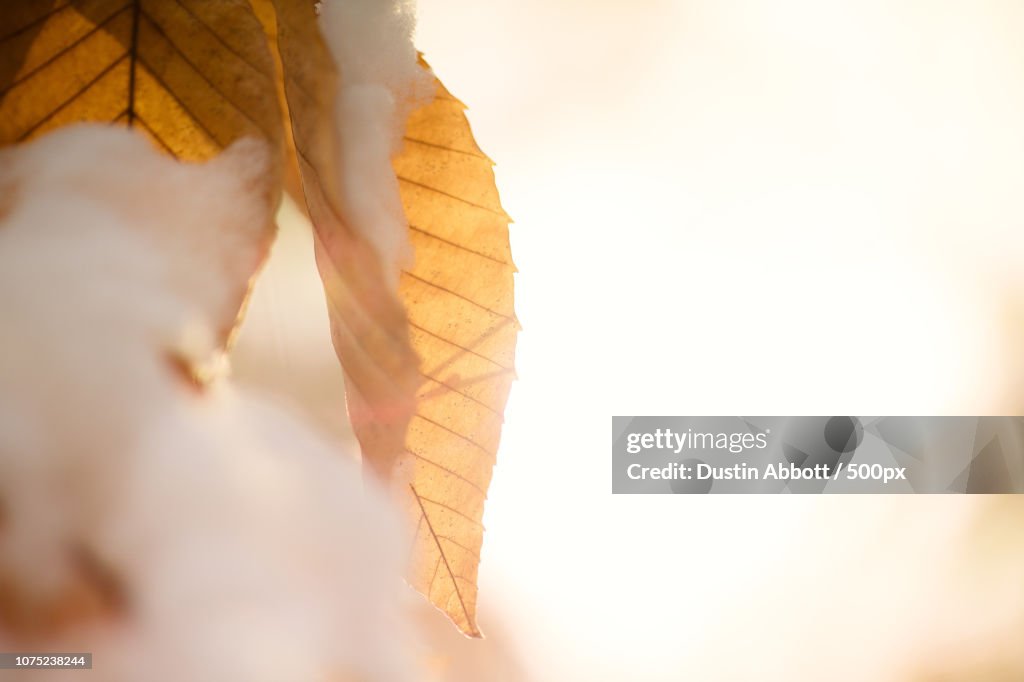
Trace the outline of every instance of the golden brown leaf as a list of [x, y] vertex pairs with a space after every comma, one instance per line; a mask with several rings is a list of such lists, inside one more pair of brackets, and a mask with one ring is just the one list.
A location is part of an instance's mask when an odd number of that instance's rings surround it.
[[416, 412], [409, 429], [400, 479], [410, 482], [407, 509], [416, 526], [410, 582], [444, 612], [468, 636], [480, 636], [476, 621], [477, 574], [483, 535], [483, 509], [500, 437], [504, 409], [514, 375], [514, 350], [519, 325], [513, 308], [513, 264], [509, 247], [508, 218], [499, 202], [491, 163], [475, 143], [462, 105], [437, 81], [434, 101], [413, 113], [407, 123], [405, 148], [394, 161], [415, 252], [415, 264], [402, 275], [400, 292], [410, 316], [413, 345], [422, 359], [423, 383], [417, 395]]
[[3, 4], [4, 34], [0, 39], [0, 136], [4, 144], [28, 139], [65, 124], [79, 121], [122, 122], [142, 129], [169, 153], [186, 160], [206, 159], [241, 136], [259, 136], [280, 145], [280, 113], [274, 96], [274, 67], [263, 40], [261, 28], [247, 2], [242, 0], [208, 3], [192, 0], [82, 0], [46, 2], [15, 0]]
[[390, 272], [364, 234], [354, 229], [339, 196], [338, 142], [334, 121], [334, 97], [337, 90], [337, 72], [316, 22], [314, 4], [300, 0], [272, 0], [276, 13], [277, 41], [291, 121], [291, 129], [306, 205], [314, 227], [316, 259], [327, 297], [333, 343], [346, 377], [346, 392], [351, 420], [366, 461], [383, 479], [388, 477], [395, 458], [402, 452], [405, 434], [414, 406], [416, 387], [420, 384], [419, 363], [409, 341], [406, 313], [389, 283]]
[[[192, 0], [7, 0], [0, 11], [0, 145], [29, 140], [64, 125], [83, 121], [122, 124], [141, 131], [166, 153], [183, 160], [205, 160], [241, 137], [264, 138], [279, 157], [282, 149], [281, 113], [277, 103], [274, 66], [258, 20], [246, 0], [226, 0], [214, 3]], [[263, 193], [270, 208], [276, 207], [280, 194], [280, 163], [275, 163]], [[222, 320], [225, 338], [236, 320]], [[240, 307], [249, 283], [243, 281], [238, 297]], [[272, 235], [272, 224], [267, 223], [266, 246]]]

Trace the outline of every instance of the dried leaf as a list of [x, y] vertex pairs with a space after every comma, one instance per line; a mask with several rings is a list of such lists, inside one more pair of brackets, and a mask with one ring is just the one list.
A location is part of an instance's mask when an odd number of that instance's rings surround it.
[[509, 247], [508, 218], [500, 204], [490, 160], [477, 147], [461, 104], [437, 81], [434, 101], [413, 113], [407, 123], [405, 149], [394, 161], [415, 252], [415, 265], [402, 275], [400, 292], [410, 316], [413, 346], [422, 359], [423, 383], [417, 395], [416, 413], [411, 422], [399, 479], [410, 482], [407, 509], [416, 526], [410, 582], [444, 612], [469, 636], [481, 635], [476, 623], [477, 572], [483, 536], [483, 509], [499, 442], [505, 405], [514, 376], [514, 350], [519, 325], [513, 308], [513, 264]]
[[[0, 11], [0, 145], [29, 140], [64, 125], [84, 121], [123, 124], [143, 132], [166, 153], [183, 160], [205, 160], [241, 137], [264, 138], [279, 157], [282, 147], [281, 113], [277, 103], [274, 65], [259, 23], [246, 0], [226, 0], [214, 3], [197, 0], [7, 0]], [[280, 163], [275, 163], [263, 193], [270, 208], [276, 207], [280, 194]], [[239, 306], [248, 288], [248, 282], [240, 283]], [[222, 321], [226, 333], [233, 326], [235, 319]], [[267, 223], [266, 247], [272, 236], [272, 224]]]
[[334, 98], [338, 74], [316, 23], [314, 4], [298, 0], [272, 0], [276, 11], [277, 45], [283, 70], [284, 88], [291, 120], [291, 130], [302, 181], [305, 203], [314, 226], [316, 258], [327, 297], [333, 343], [346, 377], [346, 392], [351, 420], [365, 459], [382, 478], [388, 478], [394, 460], [402, 450], [420, 379], [418, 359], [410, 344], [405, 310], [393, 292], [387, 267], [364, 235], [353, 228], [339, 197], [338, 141], [334, 121]]
[[[490, 161], [475, 144], [461, 105], [438, 82], [435, 100], [409, 116], [404, 151], [394, 162], [415, 253], [415, 265], [402, 275], [399, 301], [390, 295], [389, 274], [366, 239], [351, 227], [338, 197], [337, 142], [333, 111], [338, 76], [308, 3], [297, 0], [273, 0], [285, 91], [306, 202], [316, 235], [317, 260], [327, 293], [335, 348], [346, 374], [350, 416], [367, 464], [387, 480], [395, 457], [401, 454], [400, 494], [416, 528], [410, 581], [469, 636], [480, 636], [476, 621], [476, 580], [483, 529], [481, 521], [513, 370], [514, 345], [518, 326], [512, 306], [513, 271], [508, 238], [508, 218], [499, 203]], [[261, 19], [268, 13], [256, 3]]]

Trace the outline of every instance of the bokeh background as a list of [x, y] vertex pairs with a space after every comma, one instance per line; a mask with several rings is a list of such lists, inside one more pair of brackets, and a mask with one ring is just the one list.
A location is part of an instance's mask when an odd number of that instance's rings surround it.
[[[1015, 498], [613, 497], [610, 493], [610, 416], [623, 414], [1020, 414], [1024, 406], [1024, 230], [1024, 5], [1012, 1], [741, 0], [420, 0], [417, 44], [450, 90], [467, 104], [478, 142], [491, 158], [512, 225], [520, 335], [518, 370], [486, 515], [480, 598], [485, 643], [462, 641], [425, 610], [437, 670], [455, 680], [879, 680], [1024, 680], [1024, 550], [1024, 505]], [[340, 372], [334, 359], [308, 231], [298, 214], [286, 206], [281, 239], [259, 284], [234, 357], [236, 378], [278, 393], [349, 445]]]

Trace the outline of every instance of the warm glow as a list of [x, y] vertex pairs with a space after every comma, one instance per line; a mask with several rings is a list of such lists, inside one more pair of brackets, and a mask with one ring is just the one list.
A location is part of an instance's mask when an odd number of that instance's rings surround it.
[[[524, 326], [503, 445], [489, 501], [481, 583], [482, 618], [506, 619], [538, 680], [678, 680], [685, 671], [762, 670], [763, 679], [782, 679], [787, 666], [720, 650], [732, 638], [784, 644], [794, 628], [844, 617], [844, 632], [872, 612], [896, 608], [870, 591], [875, 583], [902, 586], [906, 608], [923, 609], [934, 583], [917, 579], [972, 506], [969, 500], [918, 501], [758, 498], [615, 498], [610, 495], [609, 434], [612, 414], [986, 414], [1010, 410], [1004, 379], [1007, 300], [1022, 281], [1009, 279], [1024, 250], [1020, 235], [1024, 147], [1024, 88], [1019, 41], [1024, 9], [1008, 4], [854, 2], [641, 2], [421, 0], [418, 44], [452, 91], [468, 104], [477, 139], [496, 165], [517, 261], [517, 308]], [[835, 613], [796, 599], [750, 597], [777, 578], [830, 590], [828, 579], [862, 560], [867, 572]], [[881, 643], [897, 628], [924, 625], [887, 615], [885, 629], [861, 628], [861, 641], [839, 640], [829, 657], [849, 644], [852, 661], [867, 651], [905, 661], [909, 651]], [[859, 555], [892, 515], [929, 522], [921, 548], [887, 541], [885, 552]], [[770, 604], [789, 609], [782, 623]]]
[[[904, 680], [956, 637], [985, 634], [1021, 612], [1024, 595], [1002, 573], [959, 595], [945, 594], [968, 550], [961, 530], [983, 501], [966, 498], [613, 497], [610, 493], [611, 414], [975, 414], [1020, 412], [1020, 396], [1010, 392], [1019, 364], [1022, 239], [1024, 81], [1019, 37], [1024, 11], [1011, 4], [906, 3], [899, 12], [882, 2], [637, 2], [420, 0], [418, 44], [451, 91], [467, 103], [478, 143], [492, 159], [512, 228], [518, 313], [524, 325], [501, 453], [489, 495], [480, 585], [481, 627], [503, 646], [510, 640], [537, 682], [672, 681], [821, 679], [821, 661], [844, 663], [828, 680]], [[260, 381], [301, 398], [322, 424], [338, 429], [340, 374], [330, 348], [320, 285], [309, 264], [310, 240], [296, 220], [286, 220], [268, 272], [260, 279], [234, 362], [240, 382]]]

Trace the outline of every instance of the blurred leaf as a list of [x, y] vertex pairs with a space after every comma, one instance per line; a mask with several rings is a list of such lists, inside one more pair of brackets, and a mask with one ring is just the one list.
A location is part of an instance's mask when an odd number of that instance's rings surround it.
[[[181, 160], [206, 160], [240, 137], [262, 137], [280, 155], [282, 144], [281, 112], [277, 104], [274, 66], [259, 23], [246, 0], [229, 0], [213, 3], [196, 0], [6, 0], [0, 9], [0, 145], [29, 140], [64, 125], [86, 121], [122, 124], [143, 132], [163, 151]], [[270, 208], [276, 207], [280, 194], [280, 163], [266, 179], [266, 196]], [[224, 320], [225, 338], [236, 320]], [[248, 282], [242, 282], [239, 307], [248, 289]], [[268, 248], [273, 231], [268, 223], [265, 244]]]
[[406, 507], [417, 527], [410, 582], [444, 612], [468, 636], [480, 636], [476, 621], [477, 575], [482, 540], [484, 503], [497, 453], [506, 402], [514, 376], [514, 352], [519, 325], [513, 308], [513, 264], [509, 246], [508, 217], [500, 205], [491, 162], [476, 145], [462, 106], [438, 81], [434, 100], [409, 116], [404, 150], [394, 161], [415, 254], [414, 266], [402, 274], [400, 293], [409, 313], [413, 346], [422, 359], [423, 378], [397, 479], [408, 482], [412, 499]]

